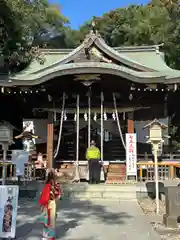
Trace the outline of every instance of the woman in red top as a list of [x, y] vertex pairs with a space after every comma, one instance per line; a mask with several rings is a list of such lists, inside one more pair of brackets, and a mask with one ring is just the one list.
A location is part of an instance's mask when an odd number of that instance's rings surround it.
[[39, 201], [40, 207], [41, 205], [42, 214], [40, 218], [41, 222], [43, 225], [43, 235], [42, 239], [45, 240], [55, 240], [56, 217], [56, 200], [58, 200], [62, 195], [62, 191], [61, 191], [59, 183], [56, 182], [55, 177], [55, 173], [54, 169], [51, 169], [48, 173], [46, 182], [42, 191]]

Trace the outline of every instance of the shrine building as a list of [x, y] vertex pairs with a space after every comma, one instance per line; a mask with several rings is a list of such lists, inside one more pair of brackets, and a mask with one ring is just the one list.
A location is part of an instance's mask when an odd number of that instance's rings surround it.
[[107, 45], [98, 32], [91, 31], [85, 38], [82, 44], [75, 49], [41, 49], [43, 56], [43, 61], [34, 60], [21, 72], [7, 76], [1, 75], [0, 82], [1, 91], [0, 96], [1, 108], [0, 119], [10, 122], [22, 131], [22, 121], [34, 121], [34, 132], [41, 137], [36, 143], [37, 151], [47, 155], [47, 162], [49, 167], [67, 164], [72, 165], [75, 161], [80, 163], [85, 161], [85, 152], [92, 139], [96, 141], [97, 145], [101, 150], [101, 159], [109, 165], [112, 164], [126, 165], [126, 157], [125, 150], [126, 146], [125, 137], [126, 133], [137, 133], [137, 154], [151, 151], [150, 146], [146, 142], [145, 138], [147, 134], [143, 128], [147, 123], [155, 118], [160, 119], [168, 125], [169, 117], [180, 104], [179, 86], [180, 80], [180, 71], [172, 69], [165, 64], [164, 54], [161, 50], [161, 45], [145, 46], [125, 46], [113, 48]]

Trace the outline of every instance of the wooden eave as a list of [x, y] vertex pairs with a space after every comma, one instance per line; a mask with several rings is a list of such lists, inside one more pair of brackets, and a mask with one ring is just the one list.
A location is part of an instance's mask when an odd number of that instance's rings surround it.
[[168, 128], [169, 127], [165, 124], [161, 122], [156, 119], [155, 119], [149, 123], [142, 128], [145, 129], [150, 128], [153, 124], [157, 124], [163, 128], [164, 129]]
[[138, 72], [125, 67], [114, 64], [109, 63], [95, 62], [84, 62], [82, 63], [77, 63], [61, 64], [55, 67], [49, 68], [45, 70], [38, 71], [38, 73], [32, 74], [19, 74], [15, 76], [10, 78], [11, 81], [4, 80], [0, 81], [0, 86], [7, 86], [11, 87], [16, 86], [31, 86], [40, 84], [52, 79], [56, 77], [68, 75], [87, 74], [106, 74], [118, 76], [122, 78], [127, 79], [135, 83], [149, 84], [164, 83], [165, 81], [165, 75], [161, 73], [155, 72]]

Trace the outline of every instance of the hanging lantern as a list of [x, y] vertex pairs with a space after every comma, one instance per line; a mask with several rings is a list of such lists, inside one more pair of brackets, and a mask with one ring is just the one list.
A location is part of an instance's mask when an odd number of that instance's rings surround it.
[[97, 119], [97, 113], [95, 113], [94, 116], [93, 120], [94, 119], [95, 122]]
[[129, 96], [129, 100], [132, 100], [133, 99], [133, 95], [131, 93]]
[[84, 118], [86, 122], [88, 120], [87, 113], [85, 111]]
[[105, 111], [103, 115], [104, 115], [104, 120], [107, 121], [107, 115]]
[[75, 114], [74, 117], [74, 121], [78, 120], [77, 119], [77, 114]]
[[52, 97], [49, 93], [48, 95], [48, 101], [51, 102], [52, 101]]
[[116, 120], [116, 116], [114, 112], [113, 111], [112, 116], [113, 120]]
[[57, 120], [56, 110], [55, 112], [54, 110], [54, 122], [58, 121]]
[[68, 120], [67, 119], [67, 116], [65, 111], [64, 116], [64, 121]]

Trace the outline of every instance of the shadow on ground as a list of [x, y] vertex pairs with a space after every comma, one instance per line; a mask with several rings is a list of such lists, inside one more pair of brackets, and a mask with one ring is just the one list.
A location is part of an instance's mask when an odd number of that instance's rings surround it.
[[[117, 208], [118, 207], [117, 203], [113, 208], [107, 206], [111, 204], [93, 202], [86, 200], [81, 201], [72, 199], [66, 199], [58, 201], [57, 206], [57, 226], [56, 231], [58, 239], [63, 239], [67, 237], [69, 231], [75, 230], [75, 229], [80, 227], [83, 221], [83, 223], [92, 219], [90, 228], [93, 228], [93, 221], [97, 221], [107, 226], [124, 224], [132, 217], [124, 211], [125, 212], [119, 212]], [[17, 220], [17, 226], [16, 239], [39, 239], [41, 232], [41, 227], [37, 219], [39, 212], [39, 207], [32, 202], [35, 200], [29, 201], [24, 200], [24, 204], [21, 204], [21, 208], [19, 210], [19, 215], [23, 215], [25, 220], [33, 218], [35, 219], [30, 223], [27, 222], [23, 224], [21, 220]], [[88, 237], [83, 238], [68, 238], [74, 240], [93, 240], [95, 237]]]

